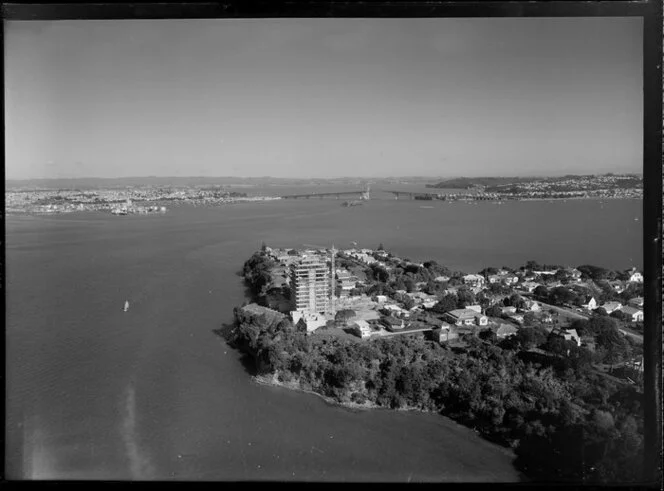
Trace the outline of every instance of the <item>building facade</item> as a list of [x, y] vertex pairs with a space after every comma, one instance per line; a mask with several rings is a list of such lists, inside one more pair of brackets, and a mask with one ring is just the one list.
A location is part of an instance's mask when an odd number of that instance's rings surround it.
[[317, 255], [305, 255], [290, 266], [290, 280], [292, 296], [292, 317], [294, 322], [302, 318], [307, 324], [307, 329], [312, 330], [325, 324], [324, 314], [331, 312], [330, 289], [330, 270], [324, 259]]

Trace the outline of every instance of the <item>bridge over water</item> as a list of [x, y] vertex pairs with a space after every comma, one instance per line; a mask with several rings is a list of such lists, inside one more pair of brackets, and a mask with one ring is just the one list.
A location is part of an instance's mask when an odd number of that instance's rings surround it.
[[288, 195], [282, 196], [282, 199], [299, 199], [301, 198], [306, 199], [315, 198], [334, 197], [338, 199], [343, 196], [362, 197], [365, 192], [364, 190], [359, 190], [355, 191], [328, 192], [324, 193], [310, 193], [304, 194]]

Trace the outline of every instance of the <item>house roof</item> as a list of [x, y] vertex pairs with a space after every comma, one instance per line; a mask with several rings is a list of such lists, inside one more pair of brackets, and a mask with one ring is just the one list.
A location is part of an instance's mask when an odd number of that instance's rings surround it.
[[622, 307], [621, 311], [626, 314], [634, 316], [633, 315], [640, 312], [642, 313], [643, 311], [642, 309], [630, 306], [624, 306], [626, 307]]
[[496, 330], [496, 334], [499, 335], [505, 334], [514, 333], [518, 332], [518, 329], [514, 326], [513, 326], [506, 324], [501, 324], [499, 328]]
[[447, 313], [454, 318], [459, 319], [466, 319], [478, 317], [484, 317], [479, 313], [471, 309], [456, 309]]
[[569, 329], [567, 330], [562, 332], [563, 336], [568, 336], [574, 338], [578, 338], [580, 339], [578, 334], [576, 330], [574, 329]]
[[610, 302], [606, 302], [601, 305], [602, 307], [607, 308], [614, 309], [614, 310], [621, 307], [623, 305], [619, 302], [611, 301]]

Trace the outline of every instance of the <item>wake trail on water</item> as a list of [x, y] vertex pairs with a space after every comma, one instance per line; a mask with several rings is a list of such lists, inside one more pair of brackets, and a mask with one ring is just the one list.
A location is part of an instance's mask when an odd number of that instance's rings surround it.
[[130, 382], [125, 392], [123, 418], [121, 431], [123, 440], [129, 460], [131, 475], [134, 480], [144, 480], [151, 479], [154, 475], [154, 468], [148, 454], [142, 450], [138, 440], [136, 410], [136, 398], [134, 384]]

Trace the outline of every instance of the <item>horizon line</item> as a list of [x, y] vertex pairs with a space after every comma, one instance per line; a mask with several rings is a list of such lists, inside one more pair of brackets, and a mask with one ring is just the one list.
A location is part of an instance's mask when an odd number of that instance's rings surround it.
[[574, 176], [630, 175], [643, 175], [643, 171], [637, 172], [633, 171], [629, 172], [624, 171], [622, 172], [611, 171], [606, 172], [583, 174], [578, 174], [572, 173], [539, 175], [531, 174], [509, 175], [451, 176], [437, 176], [415, 175], [393, 176], [350, 176], [328, 177], [288, 177], [266, 176], [236, 176], [238, 175], [213, 176], [191, 175], [183, 176], [163, 175], [165, 176], [146, 175], [124, 176], [109, 177], [105, 176], [55, 177], [45, 177], [11, 178], [5, 177], [5, 181], [57, 180], [69, 180], [92, 179], [106, 180], [121, 179], [237, 179], [253, 180], [264, 179], [287, 180], [305, 181], [308, 180], [328, 180], [351, 179], [360, 180], [383, 179], [405, 179], [410, 178], [429, 179], [433, 180], [438, 179], [450, 180], [455, 179], [511, 178], [540, 178]]

